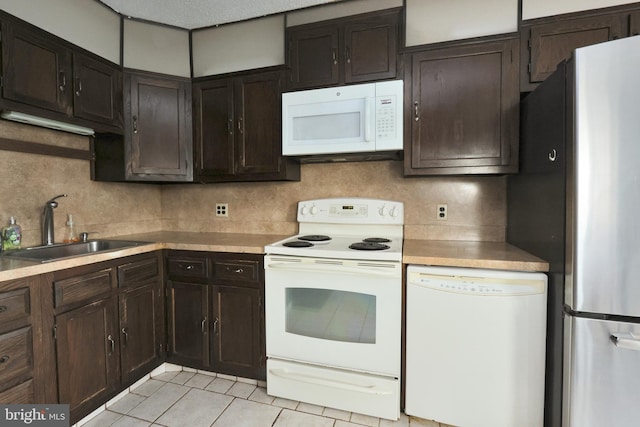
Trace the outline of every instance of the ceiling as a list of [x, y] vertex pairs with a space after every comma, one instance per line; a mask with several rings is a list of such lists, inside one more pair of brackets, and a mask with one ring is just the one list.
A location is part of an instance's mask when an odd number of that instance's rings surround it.
[[134, 0], [98, 0], [117, 12], [125, 16], [187, 29], [194, 29], [241, 21], [264, 16], [324, 4], [346, 0]]

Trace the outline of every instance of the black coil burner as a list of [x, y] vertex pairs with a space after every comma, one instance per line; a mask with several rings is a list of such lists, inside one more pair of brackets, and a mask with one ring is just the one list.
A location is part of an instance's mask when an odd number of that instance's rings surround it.
[[387, 238], [374, 237], [370, 237], [363, 240], [363, 242], [372, 243], [386, 243], [391, 242], [391, 240]]
[[304, 235], [306, 236], [301, 236], [297, 238], [302, 241], [319, 242], [327, 241], [331, 240], [331, 237], [324, 235]]
[[351, 244], [349, 247], [350, 249], [372, 251], [389, 249], [391, 247], [387, 245], [382, 243], [371, 242], [367, 242], [363, 241], [364, 242], [359, 242]]
[[299, 248], [303, 248], [315, 246], [313, 244], [307, 241], [295, 240], [296, 241], [292, 241], [283, 243], [283, 246], [290, 247]]

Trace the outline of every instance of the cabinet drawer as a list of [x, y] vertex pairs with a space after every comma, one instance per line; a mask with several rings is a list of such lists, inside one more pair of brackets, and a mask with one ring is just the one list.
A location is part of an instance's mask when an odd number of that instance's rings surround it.
[[168, 259], [168, 274], [171, 275], [193, 277], [199, 277], [204, 278], [208, 277], [208, 262], [207, 258], [191, 257], [172, 257]]
[[214, 278], [220, 280], [227, 280], [254, 283], [258, 283], [260, 276], [260, 262], [256, 260], [226, 260], [214, 260]]
[[106, 297], [110, 295], [112, 284], [112, 268], [99, 271], [54, 282], [54, 302], [56, 308], [66, 305], [88, 300], [94, 300], [100, 297]]
[[27, 327], [0, 335], [0, 383], [5, 382], [12, 378], [16, 378], [22, 375], [29, 373], [33, 367], [32, 338], [32, 328], [29, 326]]
[[158, 259], [155, 257], [145, 259], [118, 266], [118, 279], [120, 287], [128, 287], [148, 284], [149, 282], [159, 278], [160, 275]]
[[0, 293], [0, 326], [6, 323], [22, 320], [27, 320], [30, 314], [30, 305], [29, 288], [24, 288]]
[[35, 402], [34, 394], [34, 390], [33, 381], [34, 380], [30, 379], [26, 381], [10, 388], [4, 391], [0, 392], [0, 401], [3, 404], [27, 404]]

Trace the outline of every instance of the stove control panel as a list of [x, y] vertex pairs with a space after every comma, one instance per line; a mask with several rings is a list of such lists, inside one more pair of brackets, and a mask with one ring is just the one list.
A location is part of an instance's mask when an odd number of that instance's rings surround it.
[[360, 198], [336, 198], [332, 199], [322, 199], [303, 201], [299, 202], [297, 218], [299, 222], [340, 223], [375, 224], [403, 224], [403, 203], [394, 201]]

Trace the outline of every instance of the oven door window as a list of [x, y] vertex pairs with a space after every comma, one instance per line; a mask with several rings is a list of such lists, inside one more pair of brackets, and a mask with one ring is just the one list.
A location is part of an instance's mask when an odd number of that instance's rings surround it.
[[286, 321], [286, 332], [319, 339], [334, 341], [375, 344], [376, 332], [376, 296], [372, 295], [338, 290], [299, 288], [287, 288], [285, 293], [286, 303], [285, 317]]

